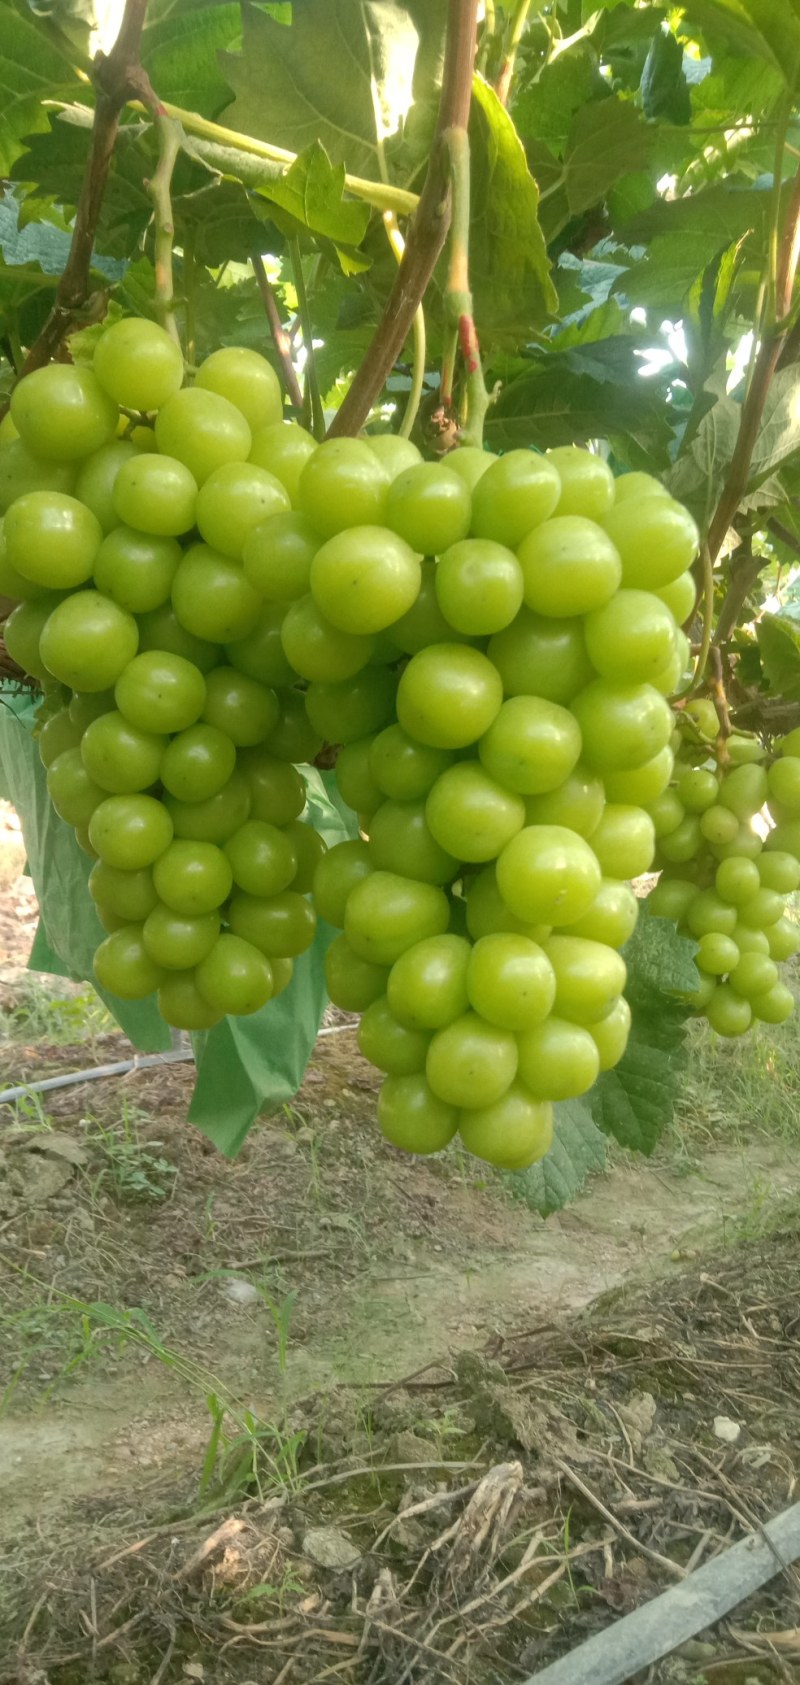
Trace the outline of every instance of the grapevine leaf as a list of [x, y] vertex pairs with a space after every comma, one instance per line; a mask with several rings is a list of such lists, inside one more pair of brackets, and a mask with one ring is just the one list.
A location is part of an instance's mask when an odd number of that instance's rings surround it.
[[589, 1173], [603, 1169], [606, 1156], [605, 1138], [595, 1124], [584, 1100], [573, 1100], [556, 1104], [553, 1109], [554, 1132], [552, 1147], [542, 1160], [524, 1171], [511, 1173], [507, 1178], [508, 1190], [532, 1209], [546, 1216], [565, 1207], [580, 1191]]
[[628, 435], [659, 464], [666, 465], [672, 434], [668, 412], [658, 383], [639, 379], [634, 342], [629, 336], [620, 336], [563, 353], [553, 352], [535, 363], [530, 373], [520, 375], [505, 387], [487, 417], [486, 438], [492, 450], [534, 445], [541, 448], [583, 440]]
[[23, 0], [0, 0], [0, 38], [2, 45], [0, 56], [0, 175], [8, 176], [14, 163], [24, 151], [23, 141], [29, 134], [47, 132], [50, 120], [42, 103], [44, 99], [72, 98], [79, 86], [73, 67], [42, 29], [36, 26]]
[[[286, 174], [260, 187], [259, 193], [288, 214], [293, 223], [310, 232], [322, 236], [338, 245], [358, 247], [365, 236], [370, 219], [370, 208], [364, 203], [344, 197], [345, 171], [343, 164], [333, 165], [323, 146], [317, 140], [299, 155]], [[279, 227], [283, 219], [278, 218]]]
[[758, 621], [757, 634], [763, 669], [773, 691], [790, 701], [800, 701], [800, 625], [784, 616], [766, 614]]
[[773, 379], [768, 392], [751, 461], [749, 480], [750, 486], [768, 475], [800, 447], [800, 403], [798, 399], [798, 370], [795, 365], [780, 370]]
[[476, 76], [473, 86], [473, 102], [470, 130], [472, 154], [472, 216], [470, 236], [471, 275], [476, 315], [484, 339], [510, 332], [519, 340], [542, 324], [557, 308], [557, 296], [551, 278], [544, 238], [538, 220], [539, 190], [528, 168], [523, 147], [508, 114], [489, 85]]
[[[152, 205], [144, 184], [153, 171], [153, 156], [135, 128], [122, 126], [118, 137], [106, 187], [98, 227], [97, 244], [104, 253], [117, 258], [125, 258], [133, 254], [152, 215]], [[61, 115], [48, 133], [32, 135], [27, 153], [16, 164], [13, 175], [27, 186], [45, 190], [59, 205], [74, 208], [78, 202], [90, 141], [91, 112], [84, 110]]]
[[631, 1036], [624, 1056], [615, 1068], [601, 1075], [586, 1099], [597, 1127], [629, 1149], [650, 1156], [674, 1112], [686, 1066], [685, 1028], [690, 1009], [683, 998], [697, 986], [698, 977], [693, 957], [696, 944], [679, 934], [674, 924], [648, 914], [645, 903], [635, 932], [623, 952], [629, 969], [626, 993], [632, 1012]]
[[212, 116], [229, 101], [231, 91], [219, 68], [217, 53], [238, 48], [241, 41], [240, 6], [223, 1], [166, 12], [146, 27], [143, 37], [142, 62], [162, 100], [206, 116]]
[[667, 477], [667, 484], [673, 496], [686, 503], [705, 524], [719, 497], [733, 453], [738, 433], [741, 413], [739, 405], [729, 396], [718, 400], [703, 418], [686, 453], [680, 457]]
[[680, 237], [702, 233], [719, 248], [739, 240], [751, 233], [759, 245], [764, 241], [772, 212], [772, 201], [768, 187], [742, 187], [731, 182], [719, 183], [677, 199], [659, 198], [648, 208], [636, 215], [624, 225], [623, 233], [627, 244], [647, 243], [656, 235], [669, 233]]
[[673, 309], [676, 315], [680, 314], [680, 306], [686, 294], [717, 253], [720, 245], [716, 236], [699, 229], [690, 233], [657, 235], [653, 238], [645, 256], [630, 264], [614, 282], [614, 292], [623, 294], [631, 305], [649, 308]]
[[593, 101], [609, 97], [608, 86], [600, 74], [596, 54], [585, 41], [574, 51], [563, 53], [550, 65], [545, 66], [538, 78], [518, 95], [512, 108], [515, 125], [525, 141], [533, 139], [543, 142], [559, 154], [564, 151], [572, 121], [579, 110]]
[[683, 48], [671, 32], [659, 26], [653, 38], [642, 73], [640, 88], [642, 107], [645, 117], [680, 125], [689, 123], [691, 116], [691, 101], [683, 65]]
[[607, 99], [582, 108], [573, 119], [565, 161], [567, 197], [571, 214], [577, 215], [600, 202], [614, 182], [629, 171], [633, 161], [640, 167], [648, 159], [654, 136], [634, 106], [616, 96]]
[[357, 6], [350, 0], [307, 0], [293, 7], [289, 29], [252, 5], [244, 8], [242, 54], [222, 53], [221, 68], [236, 97], [222, 119], [229, 126], [299, 153], [318, 140], [334, 163], [344, 163], [350, 172], [379, 178], [379, 140], [376, 130], [376, 115], [384, 138], [397, 134], [413, 99], [412, 79], [419, 34], [406, 7], [387, 0], [365, 0]]
[[710, 27], [731, 42], [736, 51], [749, 59], [763, 59], [779, 70], [790, 87], [796, 87], [800, 78], [800, 17], [792, 0], [691, 0], [687, 10], [703, 27]]

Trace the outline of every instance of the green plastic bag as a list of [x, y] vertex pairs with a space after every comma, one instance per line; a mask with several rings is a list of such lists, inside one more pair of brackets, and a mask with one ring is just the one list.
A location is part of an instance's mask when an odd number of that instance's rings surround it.
[[[134, 1046], [148, 1052], [168, 1049], [172, 1036], [152, 997], [140, 1002], [122, 1002], [99, 987], [93, 978], [92, 953], [105, 935], [86, 885], [92, 863], [79, 847], [71, 828], [56, 815], [50, 803], [34, 734], [37, 699], [7, 687], [0, 689], [0, 795], [11, 801], [19, 816], [41, 919], [29, 961], [30, 968], [91, 982]], [[319, 1029], [325, 1005], [324, 953], [335, 932], [321, 923], [313, 947], [296, 962], [292, 982], [278, 999], [247, 1019], [226, 1019], [212, 1030], [193, 1037], [197, 1077], [188, 1117], [227, 1157], [235, 1156], [262, 1107], [289, 1099], [299, 1087]], [[307, 768], [307, 816], [330, 845], [355, 834], [351, 820], [319, 771]]]

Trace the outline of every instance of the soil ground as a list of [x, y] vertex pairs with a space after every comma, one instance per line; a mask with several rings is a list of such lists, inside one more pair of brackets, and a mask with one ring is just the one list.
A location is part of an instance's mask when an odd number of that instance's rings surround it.
[[[507, 1184], [453, 1150], [432, 1161], [406, 1160], [375, 1131], [375, 1082], [346, 1025], [330, 1026], [293, 1104], [263, 1122], [231, 1165], [184, 1121], [192, 1067], [180, 1064], [68, 1088], [0, 1110], [0, 1490], [0, 1685], [171, 1685], [193, 1677], [217, 1685], [301, 1685], [324, 1678], [373, 1685], [418, 1681], [503, 1685], [532, 1673], [792, 1501], [799, 1448], [797, 1137], [750, 1130], [674, 1146], [646, 1164], [617, 1154], [570, 1209], [545, 1222], [509, 1196]], [[23, 973], [36, 915], [11, 814], [0, 843], [0, 1086], [127, 1057], [131, 1050], [91, 994]], [[798, 1583], [787, 1573], [727, 1622], [646, 1676], [672, 1685], [741, 1685], [800, 1678]]]

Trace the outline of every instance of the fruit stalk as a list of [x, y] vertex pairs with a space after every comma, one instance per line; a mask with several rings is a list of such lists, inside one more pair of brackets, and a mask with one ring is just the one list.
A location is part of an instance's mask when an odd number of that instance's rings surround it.
[[42, 367], [55, 356], [89, 294], [91, 261], [96, 232], [119, 126], [120, 114], [127, 103], [135, 96], [152, 110], [161, 110], [139, 59], [141, 36], [149, 0], [126, 0], [120, 31], [109, 55], [98, 55], [94, 68], [97, 96], [90, 149], [75, 218], [69, 255], [56, 292], [55, 303], [42, 329], [29, 351], [20, 375]]
[[449, 0], [444, 70], [437, 125], [427, 176], [414, 220], [408, 232], [404, 256], [372, 342], [329, 431], [331, 435], [358, 434], [406, 342], [417, 309], [427, 289], [447, 235], [450, 218], [449, 155], [444, 136], [454, 128], [466, 129], [468, 124], [477, 29], [477, 0]]
[[489, 401], [484, 379], [479, 344], [473, 316], [473, 301], [469, 276], [470, 188], [470, 146], [466, 127], [453, 127], [445, 135], [450, 162], [452, 189], [452, 217], [450, 241], [450, 265], [446, 306], [449, 336], [446, 346], [442, 380], [442, 405], [446, 411], [452, 407], [456, 349], [460, 347], [466, 371], [466, 425], [462, 428], [461, 443], [482, 447], [484, 421]]
[[305, 357], [305, 369], [307, 398], [303, 408], [310, 407], [312, 432], [319, 442], [325, 437], [325, 420], [314, 355], [313, 338], [313, 324], [302, 264], [302, 253], [299, 240], [295, 239], [290, 244], [292, 273], [298, 302], [298, 312], [300, 319]]
[[283, 326], [276, 298], [261, 255], [255, 252], [251, 257], [251, 263], [261, 295], [271, 334], [280, 365], [280, 371], [289, 402], [299, 415], [303, 409], [303, 396], [292, 359], [290, 337]]
[[518, 0], [512, 23], [509, 44], [503, 64], [495, 84], [495, 92], [502, 105], [507, 106], [518, 49], [526, 26], [531, 0]]
[[173, 254], [174, 224], [171, 199], [171, 179], [182, 146], [182, 130], [176, 120], [159, 113], [155, 120], [159, 146], [158, 166], [147, 187], [154, 206], [154, 256], [156, 313], [160, 324], [179, 345], [180, 341], [174, 311]]

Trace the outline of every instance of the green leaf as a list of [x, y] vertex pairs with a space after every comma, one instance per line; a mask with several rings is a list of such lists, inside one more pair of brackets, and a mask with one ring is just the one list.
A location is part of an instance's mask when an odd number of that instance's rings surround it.
[[221, 68], [236, 97], [222, 119], [229, 126], [299, 153], [319, 141], [333, 162], [345, 164], [349, 172], [379, 178], [376, 107], [385, 139], [397, 133], [412, 102], [412, 78], [419, 34], [405, 6], [388, 0], [304, 0], [293, 7], [290, 29], [250, 5], [243, 12], [243, 43], [241, 55], [221, 54]]
[[634, 350], [635, 342], [627, 335], [559, 354], [555, 352], [536, 363], [530, 373], [520, 375], [503, 389], [487, 417], [486, 440], [492, 450], [531, 446], [545, 449], [554, 445], [621, 435], [635, 442], [661, 468], [669, 462], [668, 448], [672, 435], [669, 412], [658, 382], [639, 379]]
[[683, 48], [670, 30], [659, 27], [652, 41], [643, 70], [640, 86], [642, 109], [646, 118], [682, 125], [689, 123], [691, 116], [691, 101], [683, 66]]
[[800, 625], [794, 620], [779, 615], [765, 615], [758, 621], [757, 634], [763, 669], [772, 691], [790, 701], [800, 701]]
[[577, 215], [601, 201], [614, 182], [630, 171], [633, 162], [639, 169], [647, 162], [653, 141], [653, 131], [648, 128], [637, 109], [630, 103], [614, 96], [580, 109], [572, 123], [565, 161], [567, 197], [571, 214]]
[[604, 1168], [606, 1153], [605, 1137], [595, 1124], [585, 1102], [579, 1099], [556, 1104], [553, 1109], [554, 1136], [550, 1151], [540, 1162], [523, 1171], [509, 1174], [505, 1179], [512, 1195], [545, 1217], [565, 1207], [580, 1191], [588, 1175]]
[[703, 234], [719, 248], [726, 246], [750, 233], [759, 244], [763, 242], [770, 222], [772, 203], [768, 187], [742, 187], [735, 178], [671, 200], [659, 197], [649, 209], [633, 217], [622, 229], [626, 244], [646, 243], [658, 234], [689, 235]]
[[187, 11], [185, 7], [168, 12], [147, 26], [143, 34], [142, 62], [160, 99], [206, 116], [214, 116], [230, 99], [231, 88], [219, 69], [218, 54], [226, 49], [234, 50], [241, 45], [241, 20], [239, 4], [223, 3], [199, 5]]
[[703, 26], [717, 31], [747, 58], [762, 58], [780, 71], [788, 87], [796, 87], [800, 78], [800, 14], [794, 0], [691, 0], [686, 11]]
[[343, 164], [332, 164], [323, 146], [317, 140], [299, 155], [286, 174], [260, 188], [259, 193], [273, 204], [283, 209], [300, 228], [325, 237], [337, 245], [358, 247], [364, 238], [370, 219], [370, 207], [359, 201], [345, 198], [345, 169]]
[[[97, 244], [100, 250], [113, 257], [128, 257], [133, 254], [152, 215], [152, 205], [143, 183], [152, 173], [155, 158], [135, 126], [121, 127], [115, 148], [98, 226]], [[13, 173], [16, 178], [55, 199], [59, 205], [73, 208], [77, 205], [90, 142], [89, 131], [91, 113], [80, 113], [82, 121], [65, 115], [55, 119], [51, 130], [32, 137], [24, 157], [18, 160]]]
[[0, 175], [8, 177], [14, 163], [24, 151], [23, 141], [29, 134], [47, 132], [50, 120], [41, 102], [45, 99], [73, 98], [79, 86], [74, 69], [68, 58], [53, 43], [43, 28], [33, 22], [23, 0], [0, 0], [0, 170]]
[[773, 379], [768, 392], [752, 457], [748, 484], [752, 485], [769, 474], [796, 451], [800, 445], [800, 385], [798, 379], [798, 367], [794, 365], [780, 370]]
[[686, 1068], [685, 1027], [690, 1009], [679, 997], [688, 994], [698, 985], [693, 956], [696, 944], [679, 935], [674, 923], [650, 915], [644, 903], [636, 930], [623, 952], [629, 969], [626, 993], [633, 1014], [630, 1040], [623, 1058], [614, 1069], [601, 1075], [586, 1099], [596, 1125], [627, 1148], [650, 1155], [672, 1117]]
[[517, 96], [512, 107], [514, 122], [524, 140], [535, 139], [543, 142], [560, 155], [566, 145], [571, 124], [576, 114], [585, 106], [595, 101], [610, 97], [608, 86], [600, 74], [596, 54], [587, 42], [582, 42], [578, 48], [561, 54], [552, 64], [545, 66], [535, 81]]
[[472, 151], [472, 215], [470, 231], [470, 260], [476, 319], [483, 339], [510, 334], [520, 341], [542, 325], [557, 307], [557, 295], [552, 282], [544, 238], [538, 220], [539, 191], [528, 168], [524, 150], [511, 120], [492, 89], [478, 76], [474, 80], [470, 135]]
[[614, 282], [614, 293], [622, 293], [632, 306], [660, 309], [668, 313], [672, 310], [674, 319], [680, 316], [684, 299], [699, 275], [703, 273], [718, 249], [719, 241], [713, 236], [698, 230], [689, 234], [661, 234], [653, 238], [644, 257], [632, 263]]
[[719, 498], [732, 456], [739, 430], [741, 409], [734, 399], [726, 396], [719, 399], [702, 419], [687, 452], [679, 458], [667, 477], [667, 484], [673, 496], [688, 504], [703, 526], [707, 525], [708, 519]]

